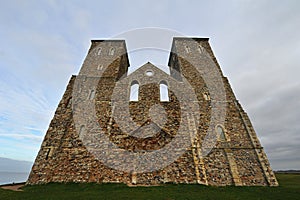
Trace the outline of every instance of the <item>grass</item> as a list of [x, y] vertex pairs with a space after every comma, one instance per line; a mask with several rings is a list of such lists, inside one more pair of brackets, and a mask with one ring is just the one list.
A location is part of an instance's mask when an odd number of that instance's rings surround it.
[[300, 199], [300, 174], [276, 174], [280, 185], [279, 187], [235, 187], [231, 186], [225, 187], [216, 187], [199, 185], [169, 184], [163, 186], [147, 187], [128, 187], [122, 184], [102, 184], [88, 183], [84, 184], [70, 183], [65, 184], [53, 183], [35, 186], [25, 186], [21, 192], [0, 189], [0, 200], [11, 199], [89, 199], [107, 199], [111, 200], [116, 199], [136, 199], [175, 200], [183, 199], [187, 200], [198, 199], [239, 199], [243, 200], [248, 199], [270, 199], [274, 200], [279, 199]]

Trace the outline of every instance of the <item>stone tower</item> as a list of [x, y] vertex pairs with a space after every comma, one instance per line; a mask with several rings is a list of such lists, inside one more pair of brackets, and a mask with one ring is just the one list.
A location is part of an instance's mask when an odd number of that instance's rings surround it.
[[[169, 182], [176, 183], [195, 183], [209, 185], [254, 185], [277, 186], [278, 184], [267, 158], [248, 117], [237, 100], [212, 51], [207, 38], [174, 38], [169, 60], [170, 75], [162, 71], [149, 62], [145, 64], [131, 74], [127, 75], [129, 64], [125, 41], [121, 40], [92, 40], [91, 46], [78, 75], [72, 77], [60, 102], [46, 134], [30, 174], [27, 184], [39, 184], [51, 182], [112, 182], [141, 185], [156, 185]], [[130, 96], [134, 94], [136, 90], [135, 99], [130, 100]]]

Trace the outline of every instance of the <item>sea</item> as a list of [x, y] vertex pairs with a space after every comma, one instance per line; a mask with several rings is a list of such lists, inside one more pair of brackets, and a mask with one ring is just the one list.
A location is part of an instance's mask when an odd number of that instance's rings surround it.
[[20, 172], [0, 172], [0, 185], [7, 184], [15, 183], [26, 182], [27, 179], [29, 175], [29, 172], [22, 172], [24, 173]]

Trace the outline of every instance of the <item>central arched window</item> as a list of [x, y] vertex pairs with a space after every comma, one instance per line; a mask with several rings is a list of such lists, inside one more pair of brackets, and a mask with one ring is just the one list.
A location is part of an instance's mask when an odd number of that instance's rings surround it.
[[133, 81], [131, 84], [130, 91], [130, 101], [138, 101], [139, 97], [139, 83], [137, 81]]
[[169, 101], [168, 86], [166, 82], [165, 81], [161, 81], [160, 84], [160, 101], [167, 101], [167, 102]]

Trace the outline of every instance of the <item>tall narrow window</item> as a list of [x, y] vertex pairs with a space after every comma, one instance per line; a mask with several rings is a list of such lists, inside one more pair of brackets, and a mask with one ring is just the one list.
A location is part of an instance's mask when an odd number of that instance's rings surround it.
[[190, 47], [186, 45], [185, 47], [186, 53], [190, 53]]
[[92, 89], [89, 96], [89, 100], [90, 100], [94, 99], [95, 95], [95, 91], [96, 90]]
[[199, 50], [200, 54], [204, 53], [205, 51], [204, 47], [201, 46], [203, 45], [199, 45], [198, 48], [198, 52]]
[[97, 70], [102, 70], [103, 69], [103, 65], [99, 64], [97, 67]]
[[166, 82], [165, 81], [161, 81], [160, 84], [160, 101], [167, 101], [167, 102], [169, 101], [168, 86]]
[[130, 101], [138, 101], [139, 91], [139, 83], [137, 81], [133, 81], [131, 84], [130, 91]]
[[110, 54], [111, 56], [114, 55], [115, 51], [115, 48], [112, 47], [109, 52], [109, 56]]
[[100, 55], [102, 50], [101, 46], [99, 49], [98, 47], [97, 54], [98, 55]]
[[85, 130], [85, 126], [83, 125], [80, 126], [79, 134], [83, 134]]
[[227, 140], [226, 139], [223, 127], [221, 125], [217, 125], [216, 127], [216, 131], [220, 140], [223, 141]]
[[204, 100], [210, 100], [210, 96], [208, 92], [204, 92], [203, 95]]

